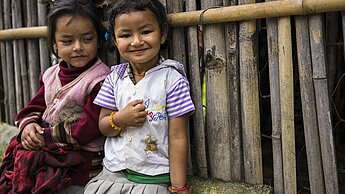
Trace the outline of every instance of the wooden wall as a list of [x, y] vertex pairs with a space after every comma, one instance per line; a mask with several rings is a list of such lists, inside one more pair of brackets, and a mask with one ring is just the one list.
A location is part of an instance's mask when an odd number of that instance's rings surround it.
[[[342, 184], [345, 180], [345, 148], [344, 139], [345, 103], [343, 95], [345, 91], [345, 83], [343, 79], [345, 71], [345, 64], [344, 60], [345, 14], [339, 11], [314, 14], [274, 17], [226, 22], [207, 23], [206, 13], [221, 7], [252, 5], [255, 12], [255, 0], [209, 0], [205, 1], [193, 0], [184, 1], [160, 0], [166, 7], [169, 14], [202, 10], [197, 25], [181, 25], [172, 27], [168, 48], [162, 52], [165, 56], [182, 62], [186, 68], [196, 109], [190, 120], [190, 173], [202, 177], [214, 178], [230, 181], [242, 181], [254, 184], [267, 184], [273, 187], [275, 193], [341, 193], [345, 191]], [[24, 107], [37, 91], [38, 78], [52, 62], [46, 46], [46, 38], [32, 39], [20, 39], [0, 41], [1, 66], [0, 73], [2, 79], [0, 85], [1, 121], [13, 124], [15, 114]], [[0, 30], [32, 26], [44, 26], [48, 7], [35, 0], [1, 0], [0, 5]], [[117, 53], [104, 50], [101, 57], [110, 65], [114, 65], [121, 60]], [[272, 12], [280, 8], [272, 7]]]

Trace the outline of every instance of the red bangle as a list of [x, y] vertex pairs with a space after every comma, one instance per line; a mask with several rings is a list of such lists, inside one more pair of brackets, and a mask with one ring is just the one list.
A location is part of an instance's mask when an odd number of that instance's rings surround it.
[[184, 184], [184, 185], [178, 188], [172, 187], [174, 186], [169, 186], [169, 191], [172, 193], [176, 193], [187, 190], [188, 188], [189, 190], [189, 186], [186, 184]]

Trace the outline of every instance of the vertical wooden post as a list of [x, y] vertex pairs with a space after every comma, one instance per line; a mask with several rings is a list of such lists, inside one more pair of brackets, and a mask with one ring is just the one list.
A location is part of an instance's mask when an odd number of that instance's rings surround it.
[[[209, 166], [211, 177], [218, 178], [224, 180], [230, 180], [231, 171], [230, 166], [230, 162], [231, 158], [230, 153], [230, 135], [231, 127], [229, 121], [229, 90], [227, 80], [226, 57], [224, 37], [224, 29], [222, 24], [204, 25], [204, 36], [203, 40], [204, 44], [204, 57], [206, 77], [206, 121], [207, 129], [209, 162], [210, 166]], [[207, 9], [214, 6], [222, 6], [222, 0], [209, 0], [207, 1], [202, 1], [201, 4], [202, 9]]]
[[[14, 120], [16, 113], [15, 90], [12, 89], [15, 84], [13, 77], [14, 77], [14, 70], [13, 53], [13, 49], [12, 42], [10, 41], [6, 41], [6, 64], [7, 68], [6, 75], [6, 79], [8, 95], [9, 116], [7, 120], [5, 121], [9, 124], [14, 124]], [[9, 29], [12, 28], [11, 21], [11, 0], [4, 0], [4, 23], [5, 29]]]
[[299, 75], [300, 85], [303, 116], [304, 130], [306, 146], [307, 155], [308, 171], [309, 176], [310, 188], [311, 193], [324, 193], [325, 191], [324, 181], [322, 167], [322, 163], [319, 136], [317, 122], [317, 117], [315, 103], [315, 95], [312, 77], [312, 68], [310, 50], [309, 30], [308, 23], [308, 18], [301, 16], [295, 17], [296, 29], [296, 38], [298, 59]]
[[[186, 60], [185, 43], [185, 38], [184, 28], [182, 27], [177, 27], [169, 29], [173, 32], [171, 32], [171, 43], [172, 47], [171, 54], [170, 56], [174, 59], [182, 63], [182, 64], [186, 64]], [[183, 11], [183, 1], [169, 0], [167, 2], [167, 5], [168, 13], [172, 13], [181, 12]]]
[[[239, 24], [239, 48], [240, 70], [240, 75], [241, 105], [243, 141], [244, 169], [245, 182], [253, 184], [259, 184], [263, 183], [262, 159], [261, 148], [260, 118], [259, 103], [258, 71], [256, 55], [257, 51], [256, 36], [256, 23], [255, 19], [250, 21], [241, 21]], [[252, 3], [255, 3], [255, 0], [239, 0], [240, 5]]]
[[[202, 85], [201, 79], [200, 64], [201, 63], [199, 54], [198, 33], [198, 27], [194, 26], [187, 27], [188, 64], [191, 93], [195, 107], [195, 111], [192, 117], [193, 121], [193, 140], [191, 144], [192, 155], [193, 159], [193, 170], [197, 176], [204, 177], [208, 177], [207, 168], [206, 147], [205, 125], [203, 112], [202, 95], [201, 87]], [[196, 0], [190, 0], [186, 2], [186, 11], [192, 11], [196, 10]]]
[[[241, 181], [243, 178], [243, 158], [242, 141], [241, 118], [241, 112], [240, 91], [239, 60], [238, 31], [238, 22], [224, 23], [225, 31], [225, 39], [226, 45], [227, 67], [229, 90], [230, 108], [230, 123], [231, 127], [230, 136], [230, 154], [231, 158], [230, 162], [231, 174], [231, 181]], [[223, 6], [234, 6], [238, 4], [237, 0], [223, 0]]]
[[[343, 11], [342, 14], [342, 20], [343, 34], [343, 42], [345, 42], [345, 11]], [[344, 62], [345, 60], [345, 44], [343, 45], [344, 53]]]
[[[2, 82], [1, 82], [3, 86], [3, 94], [4, 98], [1, 104], [3, 104], [3, 110], [2, 108], [0, 109], [1, 113], [0, 118], [1, 122], [8, 122], [9, 114], [8, 97], [7, 80], [7, 76], [6, 53], [6, 48], [5, 43], [4, 41], [0, 41], [0, 59], [2, 75]], [[4, 29], [4, 4], [2, 1], [0, 4], [0, 30]], [[4, 118], [4, 120], [1, 119]]]
[[278, 34], [279, 56], [279, 67], [280, 89], [281, 119], [282, 141], [283, 164], [284, 184], [284, 193], [288, 193], [290, 194], [297, 193], [296, 168], [296, 156], [295, 141], [294, 118], [294, 106], [293, 73], [292, 51], [291, 30], [290, 17], [283, 17], [278, 19]]
[[[186, 50], [185, 35], [184, 28], [182, 27], [174, 27], [176, 28], [171, 28], [168, 30], [172, 31], [171, 36], [172, 41], [171, 42], [172, 47], [171, 58], [180, 62], [185, 65], [184, 66], [186, 71], [188, 70], [188, 66], [186, 63]], [[167, 0], [167, 7], [168, 13], [183, 12], [183, 1], [169, 0]], [[192, 168], [191, 155], [190, 148], [189, 146], [188, 165], [188, 174], [192, 174], [193, 169]], [[188, 127], [188, 137], [190, 137], [190, 131]]]
[[[39, 49], [40, 67], [40, 73], [43, 74], [43, 73], [47, 68], [51, 66], [50, 57], [50, 53], [49, 49], [47, 45], [47, 38], [39, 38]], [[47, 5], [39, 3], [37, 0], [38, 23], [38, 26], [45, 26], [47, 25], [46, 21], [47, 15]]]
[[[22, 97], [23, 95], [22, 90], [21, 69], [20, 59], [21, 57], [20, 48], [20, 43], [23, 43], [22, 40], [13, 40], [13, 44], [14, 64], [14, 75], [15, 85], [13, 86], [16, 92], [15, 93], [16, 99], [15, 97], [16, 103], [16, 112], [19, 112], [23, 107], [23, 101]], [[17, 28], [22, 27], [21, 10], [21, 1], [17, 0], [12, 0], [12, 4], [11, 8], [12, 12], [12, 24], [13, 28]], [[22, 47], [25, 44], [21, 44]]]
[[[27, 40], [28, 60], [28, 66], [29, 72], [30, 78], [29, 76], [30, 86], [30, 98], [31, 98], [35, 95], [39, 88], [38, 77], [39, 79], [40, 67], [40, 63], [38, 51], [38, 40], [36, 39], [29, 39]], [[37, 26], [37, 0], [26, 0], [26, 10], [28, 19], [27, 21], [27, 25], [28, 27]]]
[[279, 76], [279, 61], [278, 38], [278, 23], [277, 18], [266, 18], [267, 26], [267, 34], [268, 56], [269, 68], [270, 88], [271, 106], [272, 128], [272, 145], [273, 165], [274, 193], [284, 193], [283, 163], [282, 158], [282, 137], [281, 124], [280, 101]]
[[324, 34], [322, 23], [322, 16], [319, 14], [309, 16], [309, 27], [311, 51], [313, 71], [313, 78], [315, 90], [316, 102], [317, 113], [319, 129], [319, 133], [321, 146], [322, 160], [324, 176], [325, 183], [326, 193], [329, 194], [339, 193], [336, 162], [334, 142], [333, 134], [330, 111], [330, 106], [328, 86], [327, 80], [326, 67], [325, 55]]

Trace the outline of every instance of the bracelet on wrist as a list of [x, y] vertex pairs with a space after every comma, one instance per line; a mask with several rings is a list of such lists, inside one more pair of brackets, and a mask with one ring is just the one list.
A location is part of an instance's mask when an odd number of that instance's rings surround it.
[[172, 193], [176, 193], [184, 191], [189, 189], [189, 186], [186, 184], [185, 184], [182, 186], [177, 188], [173, 186], [169, 186], [169, 191]]
[[117, 112], [114, 111], [110, 114], [109, 119], [109, 123], [111, 127], [112, 128], [116, 131], [121, 132], [123, 129], [123, 127], [118, 126], [114, 123], [113, 118]]

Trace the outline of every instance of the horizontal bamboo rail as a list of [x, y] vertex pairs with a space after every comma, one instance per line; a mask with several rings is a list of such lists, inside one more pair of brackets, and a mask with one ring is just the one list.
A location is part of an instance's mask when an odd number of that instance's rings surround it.
[[[335, 11], [341, 11], [345, 10], [345, 0], [284, 0], [282, 1], [275, 1], [258, 3], [241, 5], [194, 11], [175, 13], [169, 14], [169, 21], [172, 26], [188, 26], [197, 25], [201, 23], [206, 24], [217, 23], [246, 20], [294, 15], [303, 15]], [[32, 27], [0, 30], [0, 41], [5, 40], [10, 40], [26, 38], [37, 38], [46, 37], [47, 33], [47, 26], [41, 26], [39, 27]]]

